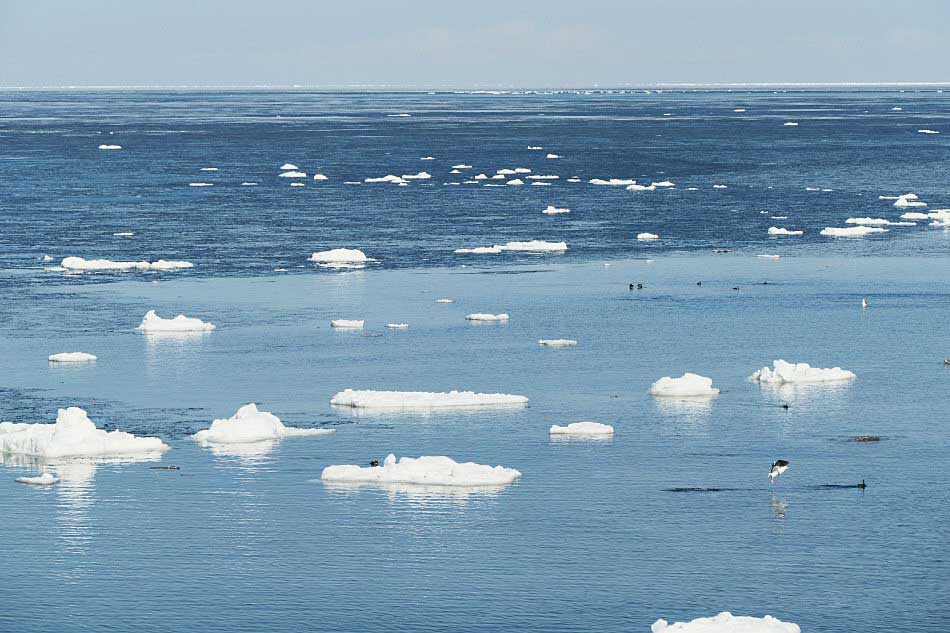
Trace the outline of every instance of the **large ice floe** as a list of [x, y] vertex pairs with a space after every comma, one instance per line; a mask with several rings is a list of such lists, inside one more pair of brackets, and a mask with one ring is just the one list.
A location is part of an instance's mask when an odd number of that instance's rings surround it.
[[38, 486], [46, 486], [58, 483], [61, 480], [48, 472], [44, 472], [39, 476], [24, 476], [15, 478], [14, 482]]
[[331, 327], [339, 329], [362, 329], [364, 326], [365, 320], [341, 319], [336, 319], [331, 321]]
[[48, 458], [69, 457], [85, 457], [152, 454], [166, 451], [170, 448], [159, 439], [152, 437], [140, 437], [118, 430], [109, 432], [97, 428], [82, 408], [71, 407], [66, 409], [59, 409], [55, 424], [0, 423], [0, 453], [6, 453]]
[[364, 179], [364, 182], [369, 183], [391, 183], [399, 185], [404, 185], [409, 183], [406, 180], [398, 176], [392, 175], [387, 175], [383, 177], [369, 177]]
[[539, 339], [538, 344], [542, 346], [553, 347], [567, 347], [576, 346], [578, 343], [578, 341], [573, 339]]
[[844, 228], [828, 227], [821, 230], [820, 235], [828, 237], [862, 237], [866, 235], [889, 232], [884, 228], [859, 225]]
[[927, 203], [919, 200], [915, 194], [907, 194], [898, 197], [894, 202], [893, 206], [898, 208], [919, 207], [926, 207]]
[[85, 362], [96, 361], [98, 356], [83, 352], [64, 352], [62, 353], [53, 354], [48, 357], [48, 361], [52, 363], [66, 363]]
[[205, 444], [227, 444], [256, 442], [280, 439], [291, 436], [308, 436], [332, 434], [334, 429], [297, 428], [285, 426], [278, 417], [268, 412], [258, 410], [257, 405], [252, 403], [240, 407], [234, 416], [224, 419], [215, 419], [209, 428], [197, 432], [192, 437], [195, 441]]
[[478, 393], [470, 391], [433, 392], [356, 390], [347, 389], [335, 394], [330, 401], [330, 405], [343, 406], [361, 409], [431, 409], [436, 408], [526, 405], [529, 401], [526, 396], [497, 393]]
[[71, 256], [63, 259], [60, 266], [69, 271], [126, 271], [130, 270], [153, 271], [167, 271], [192, 268], [195, 264], [185, 261], [170, 261], [161, 259], [154, 262], [142, 261], [137, 262], [121, 261], [114, 261], [102, 259], [87, 260], [81, 257]]
[[594, 178], [588, 181], [590, 184], [606, 186], [622, 186], [627, 187], [636, 184], [636, 180], [632, 179], [611, 178], [605, 179]]
[[754, 372], [750, 377], [752, 381], [762, 383], [784, 384], [789, 383], [815, 383], [853, 380], [856, 376], [853, 372], [836, 367], [832, 368], [824, 368], [812, 367], [806, 363], [790, 363], [779, 359], [774, 361], [771, 369], [766, 366]]
[[216, 329], [215, 325], [201, 320], [197, 318], [193, 318], [180, 314], [173, 318], [169, 319], [165, 319], [158, 316], [154, 310], [149, 310], [144, 317], [137, 329], [144, 333], [196, 332], [207, 332]]
[[657, 620], [651, 627], [651, 633], [801, 633], [801, 628], [795, 623], [783, 622], [769, 615], [760, 618], [752, 616], [735, 616], [728, 612], [723, 612], [715, 616], [698, 618], [688, 622], [677, 622], [670, 624], [664, 619]]
[[652, 385], [648, 392], [651, 395], [661, 397], [677, 397], [681, 398], [688, 397], [711, 397], [719, 395], [720, 390], [712, 386], [712, 379], [691, 373], [686, 373], [679, 378], [665, 377], [661, 378]]
[[395, 454], [389, 454], [381, 466], [335, 465], [325, 467], [321, 475], [321, 480], [328, 482], [363, 484], [415, 484], [425, 486], [461, 486], [465, 487], [486, 486], [501, 486], [510, 484], [522, 476], [518, 470], [501, 466], [494, 467], [471, 462], [459, 463], [446, 456], [424, 456], [416, 458], [403, 457], [397, 461]]
[[305, 172], [293, 170], [284, 171], [279, 174], [279, 177], [286, 178], [305, 178], [308, 176]]
[[466, 316], [465, 319], [471, 321], [508, 321], [510, 316], [506, 313], [492, 314], [486, 313], [474, 313]]
[[589, 421], [571, 423], [565, 426], [552, 425], [549, 430], [550, 435], [574, 435], [595, 436], [612, 435], [614, 432], [614, 427], [610, 425]]
[[561, 208], [550, 205], [543, 210], [542, 209], [542, 214], [551, 215], [562, 214], [566, 214], [571, 212], [571, 210], [567, 208]]
[[469, 247], [456, 249], [454, 253], [485, 254], [496, 254], [504, 252], [522, 252], [535, 253], [558, 252], [566, 251], [568, 247], [566, 242], [550, 242], [542, 240], [533, 240], [529, 241], [514, 241], [503, 244], [486, 247]]
[[650, 241], [659, 239], [659, 235], [652, 233], [646, 232], [637, 234], [637, 239], [640, 241]]
[[801, 236], [804, 232], [800, 230], [790, 230], [785, 228], [779, 227], [769, 227], [768, 232], [769, 236]]
[[361, 268], [370, 262], [377, 261], [366, 256], [364, 252], [358, 249], [344, 248], [336, 248], [331, 250], [316, 252], [312, 253], [307, 261], [318, 263], [321, 267], [330, 268]]

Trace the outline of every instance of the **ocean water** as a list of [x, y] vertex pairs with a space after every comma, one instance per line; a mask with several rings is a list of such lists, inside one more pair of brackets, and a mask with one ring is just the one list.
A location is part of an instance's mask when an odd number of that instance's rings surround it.
[[[0, 306], [0, 420], [51, 423], [59, 407], [82, 406], [101, 427], [159, 436], [173, 447], [157, 462], [44, 461], [0, 456], [1, 631], [321, 630], [478, 631], [647, 631], [656, 618], [686, 620], [727, 610], [797, 622], [808, 632], [946, 631], [950, 623], [947, 587], [950, 498], [941, 473], [950, 455], [947, 407], [950, 289], [949, 234], [925, 226], [860, 240], [825, 240], [812, 233], [850, 215], [896, 215], [877, 195], [915, 190], [936, 209], [947, 194], [945, 137], [904, 134], [911, 127], [939, 127], [943, 93], [682, 93], [654, 95], [348, 95], [300, 94], [4, 93], [11, 119], [3, 122]], [[513, 155], [530, 142], [564, 155], [557, 172], [610, 178], [645, 173], [677, 181], [677, 191], [636, 193], [584, 184], [502, 189], [413, 184], [291, 188], [273, 176], [281, 162], [349, 177], [436, 170], [423, 156], [453, 154], [447, 163], [538, 168], [546, 159]], [[387, 455], [437, 455], [520, 469], [524, 476], [512, 486], [492, 491], [327, 486], [318, 479], [325, 465], [380, 460]], [[330, 396], [344, 388], [497, 391], [529, 396], [527, 408], [366, 414], [331, 408]], [[211, 451], [187, 437], [251, 401], [292, 425], [336, 428], [336, 434]], [[63, 275], [35, 261], [41, 254], [192, 260], [196, 269], [176, 273]], [[747, 376], [776, 358], [852, 369], [859, 377], [849, 384], [776, 391], [750, 383]], [[663, 401], [646, 395], [653, 380], [689, 371], [712, 377], [722, 394], [708, 402]], [[565, 255], [462, 258], [452, 248], [532, 237], [569, 241]], [[219, 329], [198, 337], [145, 337], [133, 330], [148, 309], [210, 319]], [[303, 261], [313, 249], [356, 245], [382, 261], [362, 271], [315, 270]], [[799, 210], [804, 240], [767, 241], [758, 211], [767, 207]], [[615, 425], [610, 441], [552, 441], [547, 427], [585, 419]], [[800, 138], [781, 146], [783, 108], [843, 108], [841, 115], [795, 114]], [[51, 367], [45, 356], [68, 349], [96, 353], [95, 364]], [[63, 479], [46, 490], [15, 484], [12, 478], [47, 468]], [[763, 108], [749, 137], [732, 132], [734, 107]], [[94, 149], [110, 125], [122, 129], [124, 150], [104, 156]], [[665, 239], [652, 245], [628, 239], [649, 217]], [[576, 210], [572, 226], [539, 213], [550, 202]], [[469, 324], [470, 312], [509, 312], [509, 323]], [[333, 318], [366, 318], [364, 333], [331, 330]], [[822, 152], [812, 124], [845, 135]], [[577, 348], [541, 349], [538, 338], [578, 338]], [[792, 462], [773, 488], [765, 478], [772, 460]], [[212, 179], [221, 185], [195, 191], [186, 182]], [[805, 183], [828, 184], [835, 192], [804, 192]], [[632, 142], [648, 128], [652, 152]], [[878, 443], [848, 442], [858, 434], [881, 435]], [[382, 329], [391, 320], [411, 323], [405, 332]], [[119, 230], [137, 231], [132, 241], [110, 236]], [[179, 465], [180, 471], [150, 470], [157, 463]], [[681, 125], [677, 143], [660, 141]]]

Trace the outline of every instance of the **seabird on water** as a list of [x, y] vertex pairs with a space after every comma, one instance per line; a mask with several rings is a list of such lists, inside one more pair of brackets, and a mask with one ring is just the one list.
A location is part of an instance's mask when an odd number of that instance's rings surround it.
[[771, 466], [768, 476], [771, 485], [777, 477], [788, 469], [789, 462], [785, 460], [779, 459], [774, 462]]
[[862, 302], [862, 308], [868, 308], [870, 304], [868, 302], [866, 297], [863, 297]]

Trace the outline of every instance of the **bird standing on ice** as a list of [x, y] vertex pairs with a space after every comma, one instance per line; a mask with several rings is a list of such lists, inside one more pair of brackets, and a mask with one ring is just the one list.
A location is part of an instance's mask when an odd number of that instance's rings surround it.
[[865, 296], [862, 300], [862, 308], [868, 308], [870, 304], [868, 302], [866, 297]]
[[771, 485], [778, 476], [783, 473], [788, 469], [789, 463], [788, 461], [779, 459], [774, 462], [771, 467], [768, 475]]

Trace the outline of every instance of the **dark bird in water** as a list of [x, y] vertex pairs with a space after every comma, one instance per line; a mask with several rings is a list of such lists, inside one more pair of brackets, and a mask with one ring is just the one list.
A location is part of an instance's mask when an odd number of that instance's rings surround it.
[[770, 486], [776, 478], [787, 470], [789, 466], [789, 462], [785, 460], [775, 460], [771, 466], [768, 476], [770, 481]]
[[865, 480], [862, 479], [861, 483], [856, 486], [858, 488], [862, 489], [866, 488]]
[[701, 286], [702, 284], [702, 282], [700, 281], [696, 283], [697, 286]]
[[374, 459], [370, 462], [370, 466], [373, 467], [378, 467], [379, 465], [379, 461]]
[[789, 409], [789, 405], [788, 403], [784, 403], [781, 405], [783, 409], [787, 410]]
[[738, 287], [733, 287], [732, 289], [735, 291], [739, 291], [741, 289]]
[[948, 358], [944, 360], [944, 364], [947, 366], [950, 366], [950, 358]]
[[632, 282], [630, 285], [629, 283], [629, 289], [632, 290], [636, 287], [638, 290], [643, 288], [643, 284], [638, 282], [635, 286]]

